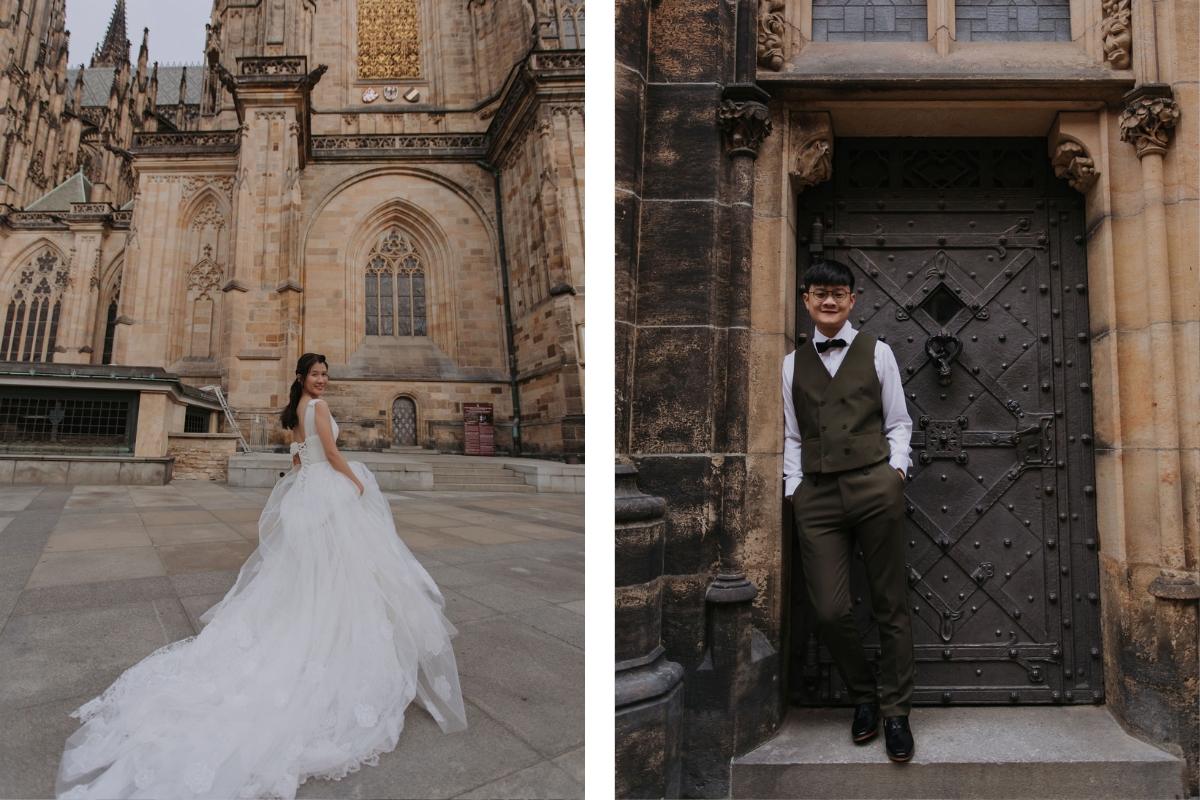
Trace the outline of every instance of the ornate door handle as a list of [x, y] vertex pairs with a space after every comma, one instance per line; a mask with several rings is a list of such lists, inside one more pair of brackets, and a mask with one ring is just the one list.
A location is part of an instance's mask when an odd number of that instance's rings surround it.
[[925, 351], [930, 360], [937, 365], [940, 385], [950, 386], [952, 374], [950, 365], [962, 351], [962, 343], [959, 338], [943, 329], [937, 335], [931, 336], [926, 340]]

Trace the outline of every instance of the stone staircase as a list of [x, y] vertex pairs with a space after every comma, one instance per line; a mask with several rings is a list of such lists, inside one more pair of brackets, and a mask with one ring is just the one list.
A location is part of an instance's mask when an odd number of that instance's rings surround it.
[[893, 764], [886, 758], [882, 729], [876, 738], [860, 746], [849, 740], [851, 709], [792, 709], [777, 736], [749, 753], [733, 760], [731, 780], [733, 798], [836, 798], [840, 800], [946, 798], [986, 800], [1140, 798], [1185, 798], [1182, 760], [1126, 734], [1104, 707], [979, 707], [913, 708], [910, 720], [916, 743], [915, 757], [907, 764]]
[[441, 463], [433, 462], [433, 491], [530, 493], [538, 491], [535, 486], [528, 485], [523, 476], [502, 466], [486, 463], [461, 462], [457, 463]]

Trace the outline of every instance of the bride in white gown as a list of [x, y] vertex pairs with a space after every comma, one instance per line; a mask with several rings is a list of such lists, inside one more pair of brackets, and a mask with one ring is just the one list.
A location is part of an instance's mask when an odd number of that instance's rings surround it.
[[283, 425], [294, 428], [292, 450], [300, 465], [276, 484], [259, 519], [260, 544], [242, 568], [233, 589], [200, 619], [208, 624], [200, 635], [164, 646], [124, 673], [101, 695], [72, 713], [85, 724], [67, 740], [55, 789], [59, 798], [291, 798], [309, 776], [338, 780], [396, 747], [408, 704], [416, 697], [446, 733], [467, 727], [451, 639], [457, 631], [444, 615], [444, 600], [432, 579], [396, 535], [391, 511], [371, 472], [358, 462], [347, 462], [336, 450], [337, 425], [321, 397], [329, 378], [323, 355], [302, 355]]

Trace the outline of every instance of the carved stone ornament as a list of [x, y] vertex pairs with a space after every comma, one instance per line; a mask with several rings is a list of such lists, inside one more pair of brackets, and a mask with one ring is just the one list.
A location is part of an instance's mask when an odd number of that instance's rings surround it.
[[373, 87], [369, 87], [363, 92], [362, 99], [364, 103], [373, 103], [380, 95]]
[[771, 131], [772, 127], [770, 110], [762, 103], [755, 101], [738, 102], [731, 100], [724, 100], [718, 109], [718, 121], [730, 149], [730, 155], [749, 155], [756, 158], [758, 148]]
[[1066, 179], [1071, 187], [1082, 193], [1086, 193], [1095, 183], [1099, 175], [1095, 167], [1093, 160], [1082, 146], [1075, 142], [1069, 141], [1063, 141], [1057, 146], [1052, 159], [1052, 164], [1056, 176], [1061, 179]]
[[1107, 61], [1113, 68], [1122, 70], [1130, 68], [1132, 42], [1130, 0], [1103, 0], [1102, 7], [1104, 16], [1101, 23], [1102, 46]]
[[830, 179], [832, 175], [832, 147], [830, 141], [822, 138], [812, 140], [800, 150], [793, 165], [792, 173], [796, 180], [796, 186], [801, 187], [812, 186]]
[[1130, 104], [1120, 117], [1121, 137], [1122, 141], [1133, 144], [1136, 148], [1138, 159], [1152, 153], [1161, 155], [1166, 153], [1169, 140], [1169, 132], [1177, 123], [1180, 117], [1180, 112], [1177, 105], [1172, 99], [1163, 97], [1143, 97]]
[[784, 0], [758, 0], [757, 61], [761, 67], [775, 71], [780, 71], [784, 63], [783, 40], [785, 29], [783, 13], [786, 4]]

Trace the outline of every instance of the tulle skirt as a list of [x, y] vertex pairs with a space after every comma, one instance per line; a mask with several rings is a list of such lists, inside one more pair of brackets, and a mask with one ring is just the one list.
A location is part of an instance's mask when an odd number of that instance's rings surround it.
[[67, 740], [55, 792], [65, 798], [293, 798], [298, 785], [313, 776], [337, 780], [396, 748], [406, 708], [416, 696], [446, 733], [467, 727], [450, 637], [458, 632], [444, 615], [444, 600], [432, 579], [396, 535], [391, 511], [371, 472], [358, 461], [350, 465], [366, 489], [361, 499], [353, 482], [323, 461], [289, 473], [274, 487], [259, 521], [260, 542], [225, 598], [200, 618], [208, 625], [199, 635], [163, 647], [126, 671], [102, 694], [71, 714], [86, 723]]

